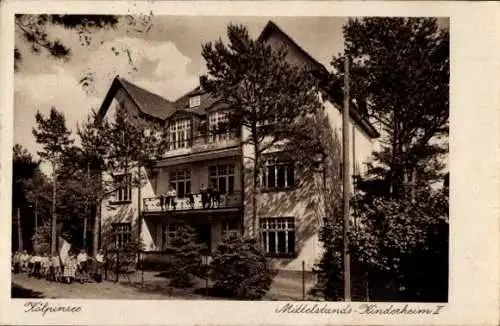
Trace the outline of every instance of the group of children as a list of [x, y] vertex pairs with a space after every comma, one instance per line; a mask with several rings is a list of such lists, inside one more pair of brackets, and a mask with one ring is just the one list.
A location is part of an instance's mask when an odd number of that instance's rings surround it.
[[12, 271], [15, 273], [26, 273], [30, 276], [38, 278], [44, 278], [50, 281], [69, 283], [78, 280], [82, 283], [90, 280], [89, 273], [93, 263], [94, 271], [93, 275], [95, 280], [99, 282], [102, 280], [101, 274], [102, 266], [104, 262], [104, 257], [101, 250], [94, 258], [89, 258], [85, 250], [81, 250], [80, 253], [70, 252], [63, 262], [58, 254], [50, 255], [46, 253], [35, 253], [31, 255], [24, 251], [14, 253], [12, 260]]
[[[218, 189], [215, 185], [208, 187], [204, 184], [202, 184], [200, 190], [202, 205], [203, 208], [211, 208], [220, 207], [221, 195]], [[177, 205], [176, 201], [177, 197], [177, 191], [173, 187], [160, 197], [160, 204], [162, 211], [166, 210], [171, 209], [175, 210]], [[195, 207], [195, 203], [194, 194], [189, 191], [186, 195], [189, 201], [189, 204], [193, 210]]]

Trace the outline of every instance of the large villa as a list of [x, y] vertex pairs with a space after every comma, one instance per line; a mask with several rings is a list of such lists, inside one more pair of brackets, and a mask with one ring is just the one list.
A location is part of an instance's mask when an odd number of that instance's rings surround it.
[[[241, 143], [244, 133], [214, 133], [220, 122], [227, 119], [222, 103], [198, 87], [174, 101], [159, 96], [137, 86], [120, 77], [115, 77], [98, 113], [109, 116], [119, 104], [133, 114], [164, 124], [167, 131], [169, 147], [152, 171], [147, 171], [148, 179], [142, 187], [139, 199], [137, 188], [125, 188], [119, 190], [102, 205], [102, 238], [120, 245], [139, 235], [147, 251], [159, 253], [167, 249], [180, 221], [188, 223], [196, 229], [200, 239], [211, 251], [224, 236], [235, 233], [246, 234], [251, 231], [251, 181], [245, 175], [247, 147]], [[264, 166], [260, 179], [261, 190], [258, 199], [258, 228], [265, 250], [277, 268], [288, 270], [300, 270], [304, 261], [306, 270], [310, 270], [321, 254], [321, 244], [318, 238], [320, 226], [325, 216], [323, 200], [318, 194], [321, 183], [321, 173], [305, 174], [299, 165], [283, 153], [271, 152], [264, 156]], [[353, 108], [350, 113], [350, 163], [351, 175], [363, 173], [363, 165], [369, 158], [379, 134], [364, 114]], [[323, 71], [327, 70], [306, 52], [273, 22], [269, 22], [260, 35], [260, 40], [276, 46], [285, 46], [288, 50], [288, 58], [292, 64], [303, 65], [313, 70]], [[332, 132], [342, 135], [342, 103], [336, 101], [329, 96], [323, 96], [322, 100]], [[221, 198], [215, 203], [206, 203], [201, 194], [206, 187], [217, 188]], [[173, 189], [175, 194], [174, 198], [162, 199]]]

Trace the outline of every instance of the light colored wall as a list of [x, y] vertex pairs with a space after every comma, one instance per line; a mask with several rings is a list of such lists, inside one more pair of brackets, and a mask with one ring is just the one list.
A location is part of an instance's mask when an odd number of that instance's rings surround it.
[[[154, 196], [154, 181], [148, 177], [143, 181], [144, 183], [141, 189], [141, 200], [139, 203], [138, 192], [138, 187], [132, 188], [132, 199], [130, 203], [117, 204], [113, 203], [115, 199], [114, 195], [110, 195], [101, 205], [101, 224], [103, 239], [103, 243], [109, 240], [112, 223], [132, 223], [132, 236], [135, 237], [138, 231], [138, 219], [140, 208], [139, 204], [142, 205], [142, 198]], [[125, 92], [118, 90], [116, 97], [112, 102], [106, 116], [112, 121], [116, 111], [117, 104], [121, 102], [130, 114], [136, 114], [139, 112], [137, 108]], [[150, 226], [143, 219], [141, 229], [141, 238], [147, 250], [154, 250], [153, 236], [154, 232], [150, 230]], [[150, 175], [151, 172], [143, 168], [141, 175]], [[137, 170], [132, 169], [130, 173], [137, 175]], [[110, 178], [110, 175], [106, 175], [105, 178]]]
[[[102, 218], [101, 222], [103, 237], [104, 239], [108, 238], [112, 223], [131, 223], [132, 227], [132, 234], [134, 237], [137, 233], [138, 224], [138, 213], [142, 206], [142, 198], [150, 197], [154, 197], [154, 191], [152, 183], [150, 179], [145, 179], [141, 188], [141, 202], [138, 197], [139, 191], [137, 187], [132, 188], [132, 197], [130, 203], [116, 203], [112, 194], [101, 206]], [[141, 238], [146, 250], [154, 250], [153, 238], [154, 230], [150, 230], [150, 226], [143, 219], [141, 230]], [[129, 172], [137, 176], [137, 169], [133, 169]], [[143, 167], [142, 171], [142, 175], [146, 175], [147, 171]]]
[[[354, 175], [357, 169], [362, 174], [366, 171], [365, 164], [370, 161], [371, 154], [373, 150], [374, 141], [350, 118], [349, 121], [349, 142], [350, 148], [349, 161], [350, 176]], [[342, 114], [338, 107], [329, 101], [324, 101], [323, 103], [328, 119], [333, 130], [337, 132], [338, 138], [340, 141], [340, 145], [342, 145]]]
[[169, 172], [176, 169], [191, 168], [191, 191], [194, 193], [199, 193], [202, 184], [208, 185], [209, 178], [208, 171], [210, 165], [234, 164], [235, 168], [235, 179], [234, 190], [237, 191], [241, 190], [241, 168], [239, 159], [232, 157], [227, 157], [208, 161], [201, 161], [185, 164], [160, 168], [158, 175], [157, 187], [155, 192], [158, 196], [169, 190]]
[[[262, 192], [258, 197], [257, 203], [258, 217], [295, 217], [296, 229], [296, 241], [297, 257], [293, 259], [271, 259], [274, 266], [285, 270], [301, 270], [303, 260], [306, 270], [311, 270], [321, 256], [323, 249], [318, 237], [318, 232], [325, 214], [325, 207], [319, 193], [321, 185], [321, 176], [317, 175], [312, 178], [298, 175], [297, 180], [299, 186], [293, 190], [274, 192]], [[349, 124], [350, 138], [350, 166], [351, 176], [357, 170], [362, 173], [365, 165], [371, 155], [373, 143], [369, 136], [357, 127], [351, 119]], [[245, 166], [247, 170], [245, 177], [244, 220], [246, 234], [252, 234], [252, 177], [251, 170], [253, 161], [249, 159], [245, 159]], [[342, 114], [332, 103], [324, 101], [325, 113], [333, 132], [337, 133], [338, 140], [342, 140]], [[253, 146], [243, 145], [243, 157], [253, 157]], [[250, 132], [245, 129], [242, 134], [245, 140]], [[342, 152], [340, 147], [338, 152]]]

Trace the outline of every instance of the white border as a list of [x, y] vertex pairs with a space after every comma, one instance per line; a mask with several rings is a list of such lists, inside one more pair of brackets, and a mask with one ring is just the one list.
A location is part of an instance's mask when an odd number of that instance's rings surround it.
[[[494, 2], [355, 2], [276, 2], [272, 1], [260, 2], [153, 2], [97, 1], [8, 1], [0, 2], [1, 15], [0, 90], [0, 143], [1, 149], [0, 200], [3, 216], [0, 220], [2, 233], [1, 258], [2, 275], [1, 279], [0, 324], [114, 324], [118, 325], [145, 324], [182, 324], [233, 325], [258, 324], [281, 325], [330, 324], [372, 324], [495, 325], [499, 323], [499, 188], [500, 147], [499, 122], [500, 31], [499, 6]], [[284, 304], [279, 302], [177, 301], [57, 300], [52, 303], [82, 305], [83, 312], [75, 314], [47, 314], [43, 319], [39, 314], [23, 313], [25, 300], [11, 300], [9, 256], [10, 244], [11, 159], [13, 114], [13, 13], [55, 13], [134, 14], [151, 12], [157, 15], [165, 14], [174, 15], [289, 16], [432, 16], [451, 17], [451, 117], [450, 154], [451, 194], [450, 199], [451, 241], [450, 302], [439, 315], [421, 316], [384, 316], [348, 315], [276, 314], [274, 310]], [[329, 303], [331, 307], [341, 307], [344, 303]]]

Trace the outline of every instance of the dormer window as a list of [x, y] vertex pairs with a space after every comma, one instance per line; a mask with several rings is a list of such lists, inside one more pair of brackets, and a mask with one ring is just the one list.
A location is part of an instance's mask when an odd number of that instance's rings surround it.
[[200, 95], [197, 95], [190, 97], [189, 102], [189, 107], [191, 108], [196, 107], [200, 105]]

